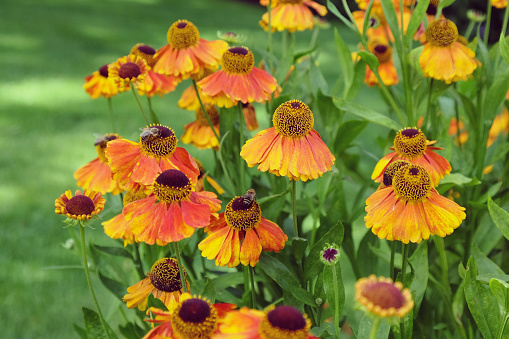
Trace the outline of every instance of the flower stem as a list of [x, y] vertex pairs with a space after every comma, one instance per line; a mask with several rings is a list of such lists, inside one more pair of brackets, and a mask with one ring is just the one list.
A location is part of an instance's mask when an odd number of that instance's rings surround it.
[[145, 114], [141, 104], [134, 88], [134, 86], [130, 86], [132, 90], [132, 92], [136, 100], [141, 111], [142, 115], [144, 119], [148, 126], [150, 123]]
[[333, 276], [335, 305], [334, 310], [334, 320], [335, 338], [339, 339], [340, 335], [339, 320], [340, 316], [339, 307], [339, 292], [338, 287], [337, 268], [337, 263], [331, 266]]
[[448, 265], [446, 252], [445, 248], [444, 239], [441, 237], [436, 236], [438, 237], [434, 237], [434, 239], [435, 245], [439, 253], [441, 265], [442, 273], [442, 282], [444, 286], [444, 287], [449, 294], [449, 295], [453, 295], [452, 294], [449, 282], [448, 273]]
[[269, 0], [269, 3], [267, 8], [268, 14], [268, 47], [269, 61], [269, 73], [272, 74], [273, 70], [273, 57], [272, 52], [273, 54], [272, 41], [272, 14], [271, 10], [272, 6], [272, 0]]
[[473, 29], [475, 26], [475, 22], [471, 21], [470, 21], [464, 34], [464, 36], [468, 41], [469, 39], [469, 38]]
[[254, 271], [254, 267], [250, 266], [248, 266], [250, 279], [251, 285], [251, 308], [253, 308], [254, 309], [256, 305], [256, 293], [255, 288]]
[[179, 273], [181, 280], [182, 288], [184, 293], [187, 292], [187, 286], [184, 271], [184, 267], [183, 267], [181, 255], [179, 246], [178, 241], [174, 243], [174, 247], [176, 255], [179, 268]]
[[192, 80], [193, 86], [201, 108], [207, 121], [213, 132], [219, 143], [221, 140], [215, 129], [211, 120], [206, 110], [199, 94], [198, 88], [195, 80], [193, 78]]
[[427, 106], [427, 113], [425, 114], [431, 114], [432, 134], [433, 139], [437, 139], [438, 137], [438, 129], [439, 131], [438, 124], [438, 119], [437, 114], [438, 114], [436, 110], [431, 111], [432, 92], [434, 81], [433, 77], [432, 79], [431, 77], [430, 82]]
[[297, 220], [296, 205], [296, 181], [294, 180], [292, 180], [292, 197], [291, 195], [292, 203], [292, 213], [293, 217], [294, 235], [295, 237], [299, 237], [299, 232]]
[[243, 163], [243, 159], [240, 155], [241, 150], [244, 144], [244, 138], [243, 123], [244, 125], [243, 116], [243, 112], [242, 105], [239, 101], [237, 104], [239, 121], [239, 154], [237, 155], [238, 161], [238, 167], [240, 184], [240, 188], [241, 192], [245, 192], [246, 188], [245, 187], [245, 173]]
[[150, 113], [151, 117], [153, 123], [158, 124], [160, 123], [152, 107], [151, 98], [147, 96], [147, 99]]
[[409, 246], [409, 244], [402, 244], [402, 266], [401, 275], [402, 273], [401, 281], [404, 287], [407, 287], [406, 283], [406, 270], [408, 262]]
[[370, 339], [375, 339], [377, 334], [378, 329], [381, 321], [381, 317], [375, 317], [373, 323], [369, 338]]
[[114, 117], [112, 103], [111, 98], [108, 98], [107, 100], [108, 102], [109, 114], [112, 131], [114, 133], [116, 133], [117, 132], [114, 120]]
[[393, 241], [391, 243], [391, 249], [390, 266], [390, 277], [394, 282], [395, 277], [394, 276], [394, 265], [395, 253], [396, 243], [397, 242]]
[[88, 264], [87, 257], [86, 249], [85, 234], [85, 229], [84, 225], [80, 221], [80, 230], [81, 246], [83, 262], [85, 272], [87, 281], [91, 294], [99, 315], [101, 323], [109, 339], [110, 335], [103, 316], [98, 302], [95, 294], [91, 280]]
[[487, 15], [487, 19], [485, 27], [484, 37], [483, 40], [486, 46], [488, 45], [488, 40], [489, 36], [491, 19], [492, 5], [491, 0], [488, 1]]

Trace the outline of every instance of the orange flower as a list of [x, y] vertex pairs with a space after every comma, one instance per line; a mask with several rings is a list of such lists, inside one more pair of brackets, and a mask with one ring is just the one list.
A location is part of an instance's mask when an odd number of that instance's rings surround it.
[[261, 311], [244, 307], [237, 311], [228, 312], [224, 320], [219, 326], [219, 332], [213, 337], [216, 339], [250, 339], [275, 338], [318, 339], [309, 333], [311, 323], [306, 314], [302, 314], [299, 310], [291, 306], [277, 306], [271, 305], [265, 311]]
[[452, 21], [445, 19], [439, 19], [431, 22], [426, 31], [426, 38], [428, 42], [424, 47], [419, 59], [419, 62], [425, 76], [439, 80], [444, 81], [448, 84], [460, 80], [466, 80], [478, 66], [478, 62], [475, 58], [475, 53], [466, 46], [457, 41], [458, 35], [458, 31], [456, 26]]
[[207, 174], [204, 169], [203, 166], [199, 160], [195, 159], [200, 171], [200, 173], [198, 177], [198, 180], [195, 186], [195, 191], [200, 192], [204, 190], [204, 178], [206, 178], [207, 182], [216, 190], [219, 195], [221, 195], [225, 193], [224, 189], [213, 179], [208, 175], [205, 174]]
[[235, 267], [241, 263], [246, 266], [250, 265], [253, 267], [257, 264], [262, 250], [278, 252], [283, 248], [288, 238], [278, 225], [262, 217], [260, 206], [255, 200], [255, 191], [251, 188], [246, 194], [241, 197], [236, 197], [231, 200], [226, 207], [225, 212], [221, 213], [218, 220], [212, 221], [210, 225], [204, 230], [209, 235], [197, 246], [202, 252], [202, 256], [211, 259], [215, 259], [216, 265], [221, 266]]
[[[468, 139], [468, 132], [465, 128], [465, 127], [464, 123], [460, 120], [458, 125], [456, 118], [452, 118], [450, 122], [448, 133], [449, 135], [454, 137], [454, 141], [456, 145], [462, 145], [466, 143]], [[458, 135], [458, 131], [459, 133], [459, 138]]]
[[121, 137], [116, 134], [106, 134], [95, 141], [96, 150], [98, 155], [98, 157], [75, 171], [74, 177], [77, 181], [77, 185], [85, 189], [101, 192], [103, 195], [110, 191], [114, 196], [124, 191], [123, 188], [117, 181], [112, 179], [111, 169], [108, 165], [108, 161], [105, 155], [105, 149], [109, 141], [119, 138]]
[[118, 88], [115, 82], [112, 78], [108, 76], [108, 65], [106, 64], [101, 67], [98, 71], [93, 72], [93, 74], [89, 76], [85, 77], [85, 83], [83, 86], [87, 93], [94, 99], [98, 98], [102, 95], [106, 98], [110, 98], [116, 95], [120, 92], [124, 91], [128, 88]]
[[236, 304], [218, 303], [212, 305], [208, 299], [200, 297], [192, 297], [188, 292], [181, 295], [179, 302], [172, 305], [167, 312], [156, 308], [150, 308], [149, 312], [155, 315], [155, 319], [151, 320], [146, 320], [152, 323], [162, 323], [154, 328], [145, 335], [142, 339], [168, 339], [197, 338], [202, 339], [214, 337], [214, 333], [217, 332], [218, 326], [229, 312], [236, 308]]
[[216, 69], [222, 54], [228, 48], [228, 44], [221, 40], [209, 41], [202, 39], [196, 26], [192, 23], [186, 20], [179, 20], [172, 24], [167, 33], [168, 44], [157, 51], [155, 57], [156, 61], [153, 68], [155, 72], [173, 76], [180, 79], [187, 79], [192, 74], [198, 73], [205, 68]]
[[508, 2], [507, 0], [491, 0], [491, 2], [492, 6], [500, 9], [505, 8], [507, 6]]
[[254, 66], [254, 57], [251, 51], [245, 47], [234, 47], [227, 50], [222, 57], [222, 69], [198, 82], [198, 86], [201, 88], [203, 93], [211, 97], [211, 103], [219, 105], [227, 98], [244, 103], [256, 101], [262, 103], [269, 99], [271, 93], [275, 91], [277, 86], [277, 80], [268, 73]]
[[109, 65], [108, 69], [109, 75], [117, 85], [118, 88], [125, 89], [131, 82], [135, 87], [139, 87], [143, 82], [150, 68], [147, 63], [142, 57], [135, 55], [130, 55], [119, 58], [116, 62]]
[[[440, 0], [431, 0], [426, 11], [426, 13], [427, 27], [432, 22], [436, 20], [436, 16], [438, 4], [439, 4]], [[422, 44], [426, 43], [426, 32], [425, 34], [426, 29], [424, 23], [425, 22], [422, 22], [414, 36], [414, 40], [419, 40]], [[443, 14], [441, 14], [439, 19], [443, 19], [445, 18]]]
[[257, 165], [259, 171], [268, 171], [279, 176], [288, 176], [289, 179], [306, 181], [310, 179], [316, 179], [324, 173], [332, 169], [335, 158], [322, 140], [319, 134], [313, 129], [314, 117], [308, 106], [299, 100], [290, 100], [280, 105], [276, 110], [273, 116], [273, 127], [259, 132], [242, 147], [241, 155], [250, 167]]
[[107, 144], [105, 152], [107, 158], [114, 178], [130, 190], [136, 189], [137, 184], [148, 185], [152, 184], [157, 175], [163, 171], [169, 169], [177, 169], [185, 173], [191, 180], [194, 184], [199, 173], [197, 166], [194, 160], [185, 149], [177, 146], [177, 139], [172, 129], [161, 125], [150, 125], [145, 128], [141, 134], [139, 143], [123, 139], [113, 140]]
[[[453, 232], [461, 223], [465, 217], [464, 208], [452, 201], [442, 196], [433, 188], [430, 176], [422, 166], [411, 164], [400, 166], [397, 162], [390, 165], [385, 172], [383, 182], [385, 186], [373, 193], [367, 200], [365, 209], [367, 213], [364, 219], [368, 228], [381, 239], [402, 241], [405, 245], [409, 242], [419, 243], [424, 239], [429, 239], [430, 235], [436, 235], [443, 237]], [[395, 171], [389, 170], [393, 166], [400, 167]]]
[[487, 143], [487, 147], [490, 147], [496, 140], [501, 133], [507, 135], [509, 131], [509, 112], [504, 108], [503, 112], [496, 116], [493, 121], [492, 125], [490, 129]]
[[[198, 108], [195, 113], [196, 120], [193, 122], [185, 125], [184, 128], [185, 132], [181, 138], [182, 142], [186, 144], [191, 144], [200, 149], [205, 149], [212, 148], [215, 150], [219, 150], [219, 142], [208, 122], [201, 108]], [[204, 106], [217, 134], [219, 135], [219, 114], [215, 106], [206, 103]]]
[[[183, 292], [181, 279], [179, 271], [178, 261], [173, 258], [163, 258], [154, 263], [149, 273], [147, 273], [147, 277], [127, 289], [128, 294], [122, 298], [128, 308], [133, 308], [137, 306], [140, 311], [144, 311], [147, 307], [148, 298], [151, 293], [156, 298], [161, 300], [168, 308], [179, 302], [179, 299]], [[190, 287], [186, 279], [187, 291]], [[185, 268], [184, 273], [185, 276]]]
[[[394, 42], [394, 37], [387, 21], [380, 1], [375, 1], [371, 11], [368, 26], [367, 34], [368, 39], [382, 39], [388, 41]], [[355, 23], [360, 32], [363, 33], [363, 26], [366, 13], [364, 10], [359, 11], [352, 12]], [[404, 7], [403, 10], [403, 27], [405, 33], [411, 18], [410, 11]], [[398, 25], [401, 26], [401, 13], [399, 5], [399, 0], [394, 0], [394, 3], [396, 11], [396, 16], [398, 21]], [[359, 7], [365, 10], [368, 2], [368, 0], [364, 7], [359, 2]]]
[[[383, 82], [386, 86], [390, 86], [398, 84], [398, 76], [392, 58], [392, 48], [385, 42], [381, 40], [373, 40], [368, 42], [370, 50], [377, 58], [379, 62], [378, 71], [381, 78]], [[378, 80], [375, 75], [367, 65], [366, 67], [366, 73], [364, 81], [368, 86], [378, 85]]]
[[259, 128], [258, 122], [256, 116], [256, 112], [254, 107], [251, 103], [246, 104], [242, 104], [243, 109], [243, 113], [246, 125], [249, 131], [251, 131], [255, 130]]
[[452, 168], [446, 159], [434, 152], [436, 150], [442, 150], [442, 148], [432, 146], [437, 141], [428, 141], [422, 130], [415, 128], [405, 128], [398, 132], [394, 140], [394, 146], [389, 149], [396, 150], [388, 154], [378, 162], [372, 174], [371, 178], [377, 182], [381, 182], [383, 177], [384, 172], [387, 166], [391, 163], [398, 160], [406, 160], [414, 164], [424, 167], [431, 177], [431, 184], [436, 187], [441, 179], [446, 175], [450, 173]]
[[79, 221], [88, 220], [100, 213], [104, 208], [106, 201], [102, 196], [100, 192], [97, 192], [85, 190], [83, 194], [80, 190], [75, 191], [75, 195], [73, 198], [72, 192], [68, 190], [55, 200], [55, 214], [64, 214], [70, 219], [74, 219]]
[[[278, 0], [272, 2], [271, 19], [272, 31], [279, 31], [288, 30], [289, 32], [302, 31], [308, 29], [313, 29], [314, 25], [314, 21], [313, 12], [309, 9], [312, 8], [321, 16], [325, 16], [327, 13], [327, 8], [311, 0]], [[262, 20], [259, 22], [260, 26], [267, 31], [269, 28], [269, 15], [267, 11], [262, 17]]]
[[137, 241], [152, 245], [158, 240], [165, 242], [174, 242], [192, 236], [195, 228], [202, 228], [209, 225], [211, 216], [216, 217], [216, 212], [221, 209], [220, 202], [214, 193], [204, 191], [195, 193], [193, 184], [197, 180], [192, 181], [181, 171], [174, 169], [170, 169], [160, 173], [149, 188], [153, 191], [148, 197], [131, 203], [124, 207], [124, 215]]
[[401, 282], [393, 283], [392, 279], [371, 275], [367, 278], [362, 278], [357, 281], [355, 285], [357, 301], [369, 312], [380, 317], [395, 317], [402, 318], [413, 308], [414, 304], [409, 288], [404, 289]]

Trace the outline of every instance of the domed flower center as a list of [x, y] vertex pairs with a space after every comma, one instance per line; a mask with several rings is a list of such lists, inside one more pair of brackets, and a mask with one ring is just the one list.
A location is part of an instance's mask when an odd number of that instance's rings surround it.
[[456, 26], [451, 20], [445, 19], [439, 19], [431, 22], [426, 30], [426, 38], [429, 43], [434, 46], [439, 47], [448, 47], [452, 45], [457, 39], [458, 35], [458, 30]]
[[178, 170], [174, 169], [170, 169], [163, 172], [157, 177], [153, 185], [154, 193], [159, 200], [169, 203], [177, 202], [181, 201], [185, 199], [191, 194], [192, 190], [192, 185], [190, 181], [185, 174]]
[[383, 184], [386, 186], [392, 186], [392, 181], [395, 174], [399, 169], [403, 167], [411, 164], [410, 162], [402, 160], [399, 160], [389, 164], [386, 168], [384, 172], [383, 179]]
[[130, 54], [139, 56], [140, 57], [144, 59], [147, 63], [151, 62], [156, 52], [155, 49], [148, 45], [140, 43], [137, 43], [131, 50]]
[[437, 12], [437, 6], [433, 4], [432, 5], [431, 1], [426, 11], [427, 14], [431, 16], [435, 16]]
[[402, 307], [405, 303], [405, 299], [402, 293], [394, 284], [386, 282], [374, 282], [365, 286], [360, 294], [366, 298], [375, 305], [380, 307], [383, 309], [395, 308], [397, 309]]
[[168, 158], [172, 156], [177, 146], [177, 139], [172, 129], [165, 126], [157, 125], [150, 125], [143, 129], [143, 131], [140, 135], [140, 141], [142, 150], [149, 156], [157, 158]]
[[141, 189], [137, 190], [139, 191], [134, 191], [130, 190], [126, 191], [123, 198], [123, 206], [125, 206], [130, 203], [136, 201], [143, 199], [147, 197], [147, 194]]
[[164, 258], [155, 262], [150, 271], [148, 275], [152, 283], [158, 290], [166, 292], [174, 292], [179, 290], [182, 288], [182, 284], [179, 271], [178, 262], [175, 258]]
[[200, 37], [199, 32], [196, 26], [192, 23], [186, 20], [179, 20], [171, 25], [167, 33], [167, 38], [169, 43], [173, 48], [178, 49], [185, 49], [197, 45], [199, 41]]
[[109, 141], [119, 138], [120, 137], [116, 134], [106, 134], [101, 137], [97, 138], [93, 145], [95, 146], [99, 158], [101, 162], [107, 164], [108, 160], [105, 155], [105, 149]]
[[391, 59], [392, 53], [392, 49], [387, 45], [382, 44], [378, 44], [373, 48], [372, 52], [377, 58], [380, 63], [381, 64], [389, 62]]
[[76, 195], [69, 200], [66, 205], [66, 209], [69, 214], [78, 216], [83, 215], [89, 215], [95, 210], [95, 205], [91, 198], [87, 196], [83, 195]]
[[301, 4], [304, 0], [278, 0], [277, 3], [280, 4], [297, 5]]
[[418, 165], [411, 164], [411, 165], [404, 166], [397, 171], [393, 178], [392, 183], [396, 194], [403, 200], [409, 202], [417, 202], [422, 200], [429, 195], [431, 188], [431, 180], [429, 175], [425, 169]]
[[227, 72], [231, 74], [242, 75], [250, 73], [254, 65], [254, 57], [251, 51], [245, 47], [234, 47], [229, 49], [224, 53], [222, 57], [222, 61], [223, 69]]
[[99, 74], [104, 77], [107, 78], [108, 76], [108, 64], [106, 64], [102, 66], [99, 70]]
[[[204, 106], [211, 121], [214, 126], [219, 124], [219, 114], [217, 110], [214, 105], [206, 104]], [[196, 121], [199, 125], [204, 126], [209, 126], [208, 122], [202, 109], [200, 107], [199, 109], [195, 111]]]
[[278, 306], [268, 312], [266, 316], [262, 320], [259, 329], [262, 338], [269, 339], [285, 338], [300, 339], [308, 338], [308, 332], [310, 325], [303, 314], [292, 306]]
[[233, 229], [247, 231], [256, 226], [261, 218], [261, 210], [259, 205], [254, 198], [254, 194], [249, 194], [255, 190], [250, 190], [244, 196], [233, 198], [227, 205], [224, 214], [227, 224]]
[[127, 62], [123, 64], [119, 67], [118, 73], [119, 77], [125, 79], [129, 79], [136, 78], [141, 74], [141, 70], [139, 66], [135, 63], [131, 62]]
[[310, 132], [314, 125], [314, 117], [312, 112], [308, 106], [299, 100], [290, 100], [280, 105], [274, 113], [272, 120], [275, 128], [278, 133], [285, 136], [296, 137], [300, 137], [305, 135]]
[[423, 155], [426, 150], [427, 146], [427, 141], [426, 137], [420, 129], [412, 128], [407, 128], [398, 132], [394, 140], [394, 148], [398, 155], [409, 159], [413, 159], [422, 155]]
[[189, 339], [205, 339], [209, 338], [216, 328], [218, 317], [217, 310], [206, 301], [198, 298], [192, 298], [184, 301], [178, 305], [173, 314], [172, 321], [172, 325], [174, 329], [182, 338]]

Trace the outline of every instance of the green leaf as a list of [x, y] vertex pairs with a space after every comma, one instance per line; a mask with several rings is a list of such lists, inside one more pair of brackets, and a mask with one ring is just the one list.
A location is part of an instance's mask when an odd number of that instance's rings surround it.
[[115, 280], [109, 278], [102, 274], [102, 273], [99, 269], [98, 274], [98, 276], [104, 286], [118, 298], [122, 301], [123, 296], [126, 295], [127, 291], [126, 287], [121, 283]]
[[376, 274], [377, 272], [379, 257], [372, 251], [368, 249], [371, 247], [377, 248], [379, 246], [380, 242], [379, 238], [375, 235], [369, 230], [368, 230], [363, 238], [360, 243], [357, 252], [357, 263], [362, 276], [367, 276], [374, 273]]
[[[338, 295], [339, 311], [339, 315], [341, 315], [345, 302], [345, 293], [342, 275], [341, 274], [341, 267], [339, 263], [333, 265], [325, 265], [323, 272], [323, 280], [325, 293], [331, 309], [335, 313], [335, 306], [336, 302], [335, 298], [336, 288]], [[337, 282], [334, 281], [334, 276], [333, 272], [334, 268], [336, 270], [336, 274]]]
[[509, 89], [509, 71], [505, 71], [504, 73], [498, 74], [493, 83], [490, 87], [486, 95], [485, 103], [485, 111], [488, 115], [488, 119], [493, 119], [501, 110], [506, 97], [507, 93]]
[[74, 323], [73, 326], [73, 327], [75, 331], [81, 339], [88, 339], [87, 335], [86, 330]]
[[342, 223], [338, 222], [335, 226], [328, 231], [323, 237], [314, 244], [306, 258], [304, 265], [304, 269], [305, 281], [312, 280], [322, 272], [323, 268], [323, 264], [320, 259], [320, 252], [323, 250], [327, 243], [331, 244], [334, 243], [338, 246], [341, 246], [343, 240], [344, 232], [344, 228]]
[[429, 5], [430, 0], [422, 0], [417, 2], [411, 17], [410, 21], [406, 30], [404, 44], [408, 44], [412, 39], [422, 22], [426, 17], [425, 15]]
[[295, 259], [298, 264], [302, 263], [302, 259], [303, 257], [308, 244], [308, 240], [304, 238], [293, 237], [292, 240], [292, 244], [293, 252]]
[[291, 292], [297, 299], [311, 306], [316, 307], [315, 299], [311, 293], [301, 287], [297, 279], [289, 270], [286, 266], [277, 259], [263, 252], [261, 253], [259, 264], [260, 266], [265, 272], [269, 276], [284, 290]]
[[358, 56], [365, 62], [367, 63], [369, 67], [373, 72], [377, 72], [378, 71], [379, 61], [377, 57], [372, 53], [365, 51], [360, 51], [359, 53], [358, 51]]
[[420, 65], [419, 59], [421, 54], [424, 47], [425, 46], [421, 46], [411, 50], [407, 57], [407, 62], [411, 65], [413, 69], [423, 77], [424, 77], [424, 74]]
[[332, 97], [325, 94], [319, 89], [316, 96], [316, 105], [318, 106], [318, 110], [322, 119], [322, 121], [326, 122], [337, 119], [341, 117], [339, 110], [335, 107], [332, 101]]
[[401, 55], [402, 46], [401, 43], [402, 40], [396, 12], [394, 5], [393, 0], [381, 0], [382, 7], [384, 12], [387, 23], [388, 23], [394, 38], [397, 50], [399, 55]]
[[465, 297], [470, 311], [482, 335], [486, 339], [495, 338], [497, 328], [500, 318], [499, 308], [495, 299], [493, 296], [482, 283], [477, 280], [477, 267], [474, 258], [470, 257], [468, 261], [464, 287]]
[[[366, 63], [362, 60], [360, 60], [355, 63], [354, 68], [354, 77], [349, 89], [348, 92], [344, 98], [344, 99], [349, 100], [353, 100], [357, 95], [364, 84], [364, 80], [366, 71]], [[342, 79], [338, 79], [339, 81]]]
[[345, 25], [353, 30], [355, 30], [354, 26], [347, 18], [342, 15], [334, 4], [329, 0], [327, 0], [327, 7], [330, 12], [342, 21]]
[[427, 287], [429, 270], [428, 265], [428, 242], [422, 242], [409, 259], [409, 262], [413, 269], [414, 273], [412, 281], [410, 285], [410, 290], [413, 296], [415, 305], [414, 308], [414, 314], [417, 314], [425, 292]]
[[471, 255], [474, 257], [476, 265], [478, 268], [478, 274], [481, 275], [489, 274], [496, 275], [502, 275], [506, 273], [496, 264], [490, 259], [489, 259], [485, 253], [481, 252], [479, 248], [475, 244], [471, 244]]
[[228, 272], [230, 273], [223, 274], [213, 279], [214, 284], [216, 290], [224, 290], [228, 288], [228, 287], [232, 287], [244, 283], [244, 273], [242, 272]]
[[334, 30], [334, 38], [336, 49], [338, 56], [339, 65], [342, 71], [343, 76], [343, 80], [345, 84], [345, 93], [351, 86], [354, 74], [353, 62], [351, 52], [346, 44], [338, 32], [336, 28]]
[[147, 330], [143, 329], [139, 325], [131, 323], [127, 323], [127, 324], [119, 326], [119, 329], [122, 335], [128, 339], [137, 339], [141, 338], [146, 334]]
[[388, 117], [377, 112], [371, 109], [364, 106], [359, 105], [355, 103], [346, 101], [342, 99], [334, 97], [333, 100], [334, 105], [340, 109], [360, 117], [366, 120], [374, 123], [380, 125], [390, 128], [390, 129], [399, 130], [400, 126], [393, 120]]
[[508, 284], [504, 281], [494, 278], [492, 279], [491, 279], [489, 283], [490, 289], [493, 294], [495, 298], [506, 314], [509, 312], [509, 284]]
[[449, 175], [448, 175], [440, 181], [440, 185], [445, 184], [453, 184], [456, 186], [461, 186], [465, 185], [470, 186], [474, 185], [478, 185], [481, 183], [475, 178], [473, 179], [466, 176], [460, 173], [453, 173]]
[[451, 5], [456, 1], [454, 0], [441, 0], [439, 3], [438, 7], [441, 8], [445, 8]]
[[339, 127], [334, 144], [334, 148], [335, 154], [341, 154], [349, 147], [352, 142], [364, 129], [368, 123], [367, 121], [351, 120], [345, 122]]
[[504, 35], [501, 33], [499, 41], [499, 47], [500, 53], [503, 58], [508, 65], [509, 63], [509, 45]]
[[506, 155], [509, 151], [509, 142], [505, 142], [500, 145], [499, 145], [491, 158], [491, 159], [486, 162], [487, 165], [491, 165], [495, 163], [500, 160], [504, 160], [506, 159]]
[[207, 298], [213, 303], [215, 302], [216, 294], [216, 289], [214, 283], [211, 279], [207, 278], [206, 277], [206, 282], [203, 290], [201, 294], [203, 297]]
[[107, 328], [108, 334], [103, 326], [99, 316], [94, 310], [89, 309], [85, 307], [82, 307], [83, 314], [84, 318], [86, 332], [89, 339], [98, 339], [103, 338], [116, 339], [117, 337], [109, 325], [108, 325], [104, 319], [104, 322]]
[[119, 247], [113, 247], [103, 246], [92, 244], [90, 245], [96, 250], [100, 252], [114, 256], [118, 256], [128, 258], [132, 260], [134, 260], [132, 256], [125, 248]]
[[495, 224], [500, 231], [504, 236], [505, 238], [509, 240], [509, 213], [500, 207], [489, 197], [487, 203], [489, 212], [492, 219]]

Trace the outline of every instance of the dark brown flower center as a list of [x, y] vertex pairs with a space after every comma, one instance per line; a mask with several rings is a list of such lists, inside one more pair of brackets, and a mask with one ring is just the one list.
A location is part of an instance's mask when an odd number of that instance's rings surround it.
[[399, 169], [403, 167], [411, 164], [410, 162], [406, 161], [399, 160], [389, 164], [386, 168], [384, 172], [383, 178], [383, 182], [385, 186], [392, 186], [392, 181], [394, 176]]
[[289, 306], [279, 306], [274, 309], [267, 314], [268, 320], [272, 326], [291, 331], [295, 331], [303, 329], [306, 327], [306, 321], [302, 313], [293, 307]]
[[437, 12], [437, 7], [431, 3], [430, 3], [426, 11], [427, 14], [433, 16], [435, 16]]
[[388, 45], [382, 44], [378, 44], [373, 47], [372, 52], [377, 58], [378, 59], [380, 64], [386, 63], [390, 61], [391, 59], [392, 54], [392, 50]]
[[181, 201], [185, 199], [190, 195], [192, 190], [192, 186], [190, 181], [185, 174], [178, 170], [174, 169], [170, 169], [163, 172], [157, 177], [153, 186], [154, 192], [159, 201], [163, 201], [169, 203]]
[[232, 229], [245, 231], [249, 230], [257, 225], [261, 218], [261, 210], [259, 204], [252, 198], [246, 194], [246, 195], [240, 197], [236, 197], [230, 201], [227, 205], [224, 213], [225, 219], [227, 223]]
[[200, 323], [206, 320], [206, 318], [210, 316], [211, 313], [209, 304], [205, 301], [200, 299], [195, 298], [193, 299], [189, 299], [184, 301], [179, 312], [180, 318], [184, 321], [195, 323]]
[[149, 275], [151, 282], [158, 290], [166, 292], [172, 292], [180, 290], [182, 287], [182, 283], [180, 277], [179, 269], [177, 260], [173, 258], [164, 258], [157, 261], [154, 264], [151, 269]]
[[99, 70], [99, 74], [104, 77], [107, 78], [108, 76], [108, 64], [106, 64], [102, 66]]
[[141, 73], [140, 67], [136, 64], [132, 62], [128, 62], [126, 63], [121, 65], [118, 72], [120, 78], [126, 79], [130, 79], [138, 77]]
[[157, 158], [167, 157], [171, 157], [177, 146], [177, 139], [172, 129], [165, 126], [157, 125], [150, 125], [143, 129], [143, 131], [140, 135], [140, 140], [141, 146], [147, 155]]
[[95, 207], [94, 203], [88, 196], [82, 195], [76, 195], [69, 200], [66, 205], [67, 212], [72, 215], [90, 215], [94, 211]]
[[383, 282], [377, 282], [375, 283], [366, 285], [363, 291], [362, 290], [362, 295], [365, 297], [375, 305], [379, 306], [383, 309], [396, 308], [396, 309], [401, 307], [405, 304], [405, 300], [400, 290], [391, 283]]
[[145, 45], [143, 44], [137, 47], [140, 52], [150, 55], [154, 55], [156, 51], [155, 50], [155, 49], [148, 45]]

